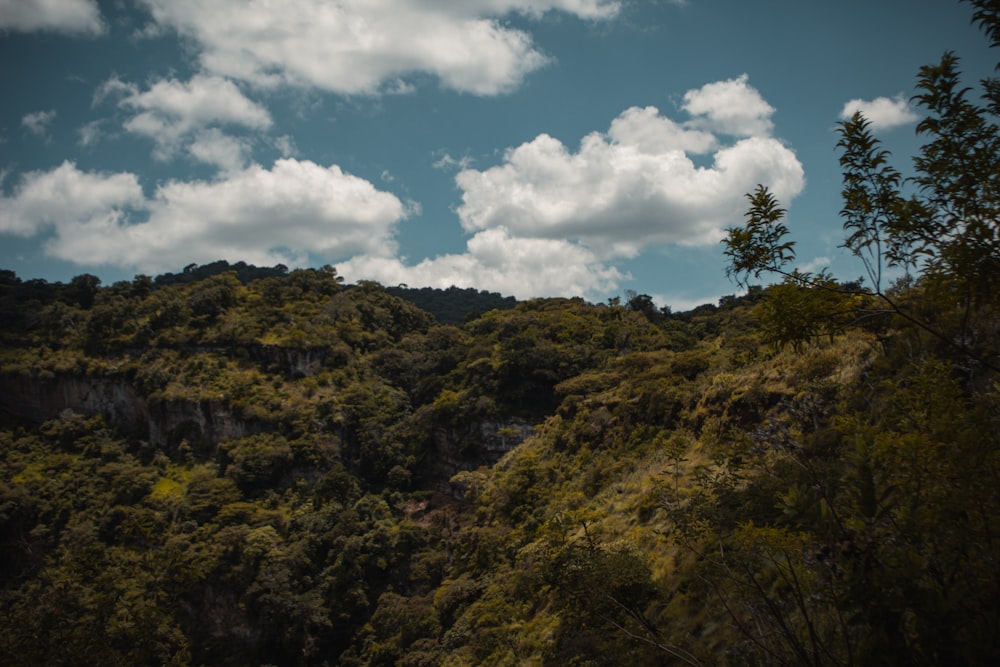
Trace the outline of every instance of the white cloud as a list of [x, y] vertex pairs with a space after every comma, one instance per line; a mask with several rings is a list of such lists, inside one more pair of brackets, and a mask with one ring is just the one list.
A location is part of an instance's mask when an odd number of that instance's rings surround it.
[[0, 0], [0, 31], [10, 30], [26, 32], [45, 31], [79, 34], [100, 35], [106, 30], [96, 0]]
[[10, 197], [0, 197], [0, 232], [29, 236], [51, 232], [45, 248], [51, 256], [83, 264], [110, 264], [153, 272], [169, 270], [191, 262], [205, 262], [221, 258], [267, 264], [298, 264], [308, 253], [329, 261], [352, 255], [395, 252], [392, 227], [410, 211], [392, 194], [376, 190], [371, 183], [341, 171], [337, 166], [323, 167], [308, 161], [278, 160], [270, 170], [256, 164], [213, 181], [169, 182], [157, 188], [154, 197], [145, 198], [134, 173], [109, 174], [84, 172], [68, 161], [53, 171], [28, 173]]
[[770, 117], [775, 110], [763, 98], [758, 91], [749, 85], [747, 73], [733, 79], [710, 83], [698, 89], [686, 92], [682, 108], [694, 117], [694, 124], [709, 131], [736, 136], [753, 136], [769, 134], [773, 126]]
[[686, 126], [660, 115], [657, 107], [649, 106], [644, 108], [636, 107], [629, 108], [612, 121], [608, 134], [608, 138], [621, 145], [629, 145], [646, 154], [654, 155], [676, 151], [695, 154], [708, 153], [718, 145], [717, 138], [711, 133]]
[[[457, 211], [464, 229], [473, 234], [464, 253], [429, 258], [412, 265], [388, 254], [357, 256], [337, 266], [350, 279], [372, 278], [387, 284], [475, 286], [525, 298], [542, 295], [606, 295], [630, 278], [611, 263], [616, 259], [635, 256], [651, 246], [673, 244], [692, 246], [717, 243], [724, 227], [741, 222], [746, 208], [745, 193], [765, 182], [780, 199], [790, 201], [804, 186], [803, 168], [792, 151], [770, 135], [772, 109], [748, 83], [745, 76], [692, 90], [684, 99], [689, 118], [682, 123], [663, 116], [655, 107], [630, 107], [613, 120], [607, 133], [594, 132], [583, 138], [575, 152], [547, 133], [505, 152], [502, 164], [480, 171], [444, 153], [434, 166], [440, 168], [463, 166], [455, 178], [463, 197]], [[711, 166], [697, 166], [690, 155], [709, 155]], [[727, 113], [726, 104], [739, 104], [740, 113]]]
[[474, 161], [470, 156], [464, 156], [456, 158], [445, 152], [431, 165], [436, 169], [444, 170], [455, 169], [463, 170], [471, 167]]
[[[160, 159], [170, 159], [182, 145], [199, 142], [196, 135], [205, 128], [223, 125], [235, 125], [257, 130], [267, 130], [272, 124], [271, 116], [265, 108], [246, 97], [232, 81], [213, 75], [197, 75], [187, 82], [168, 79], [157, 81], [147, 90], [142, 92], [134, 85], [112, 78], [100, 86], [94, 96], [97, 102], [114, 95], [122, 96], [117, 105], [134, 113], [124, 123], [125, 129], [132, 133], [148, 137], [155, 142], [154, 156]], [[189, 152], [197, 156], [201, 148], [189, 146]]]
[[187, 148], [189, 154], [198, 161], [215, 166], [222, 171], [231, 172], [239, 171], [245, 167], [249, 160], [251, 149], [250, 143], [246, 139], [230, 136], [215, 128], [210, 128], [198, 133]]
[[81, 172], [69, 161], [48, 172], [30, 172], [24, 175], [12, 197], [0, 196], [0, 232], [22, 236], [33, 236], [54, 227], [58, 229], [68, 224], [84, 224], [100, 218], [118, 218], [125, 209], [142, 207], [144, 202], [142, 190], [135, 175], [128, 173], [111, 174]]
[[96, 106], [104, 101], [109, 97], [113, 97], [138, 94], [138, 87], [134, 84], [128, 83], [121, 80], [117, 75], [113, 75], [96, 88], [92, 98], [92, 106]]
[[[665, 244], [702, 245], [718, 242], [727, 226], [740, 222], [746, 207], [744, 195], [760, 183], [766, 183], [780, 200], [789, 201], [804, 187], [803, 168], [793, 152], [769, 134], [770, 123], [755, 122], [750, 114], [719, 121], [729, 131], [735, 125], [761, 133], [727, 144], [701, 127], [700, 116], [680, 124], [660, 115], [654, 107], [628, 109], [612, 122], [609, 132], [586, 135], [575, 153], [551, 136], [544, 134], [505, 153], [503, 164], [483, 170], [465, 169], [455, 177], [463, 196], [458, 211], [463, 227], [470, 232], [503, 227], [516, 237], [567, 239], [581, 242], [603, 258], [634, 256], [649, 246]], [[692, 95], [697, 113], [722, 118], [704, 98]], [[712, 166], [696, 166], [688, 154], [714, 151]], [[755, 108], [764, 119], [774, 110], [762, 100]], [[739, 92], [745, 99], [760, 99], [755, 89]], [[746, 87], [741, 77], [734, 89]]]
[[273, 143], [274, 147], [278, 150], [282, 157], [292, 157], [300, 154], [292, 136], [286, 135], [282, 135], [274, 139]]
[[443, 255], [411, 266], [392, 256], [358, 256], [338, 264], [338, 271], [349, 280], [372, 279], [389, 285], [402, 283], [443, 288], [451, 286], [472, 287], [494, 291], [524, 299], [540, 296], [577, 296], [587, 294], [603, 294], [615, 290], [622, 281], [631, 277], [602, 262], [588, 249], [570, 241], [550, 239], [533, 239], [512, 237], [503, 227], [479, 232], [469, 240], [466, 253]]
[[289, 0], [280, 3], [267, 0], [144, 0], [157, 24], [174, 29], [197, 45], [204, 70], [263, 86], [286, 84], [308, 86], [346, 94], [367, 94], [410, 91], [414, 87], [405, 79], [423, 73], [435, 76], [445, 88], [481, 95], [495, 95], [515, 89], [526, 75], [549, 61], [533, 44], [530, 35], [500, 22], [499, 18], [513, 12], [537, 18], [548, 11], [561, 11], [592, 20], [612, 18], [619, 10], [621, 3], [603, 0], [464, 0], [458, 3], [435, 0], [343, 0], [334, 4], [323, 0]]
[[211, 123], [234, 123], [253, 128], [266, 129], [272, 122], [267, 110], [246, 97], [233, 82], [217, 76], [197, 75], [185, 83], [172, 79], [158, 81], [145, 92], [130, 95], [121, 101], [122, 105], [162, 116], [185, 129]]
[[42, 137], [47, 137], [48, 126], [55, 118], [57, 114], [55, 110], [48, 110], [46, 111], [39, 111], [26, 114], [22, 117], [22, 124], [28, 131], [37, 136]]
[[[620, 0], [466, 0], [464, 3], [452, 3], [460, 6], [448, 8], [457, 15], [472, 16], [501, 16], [514, 12], [537, 18], [548, 12], [560, 11], [572, 14], [582, 18], [594, 20], [607, 19], [614, 16], [620, 11], [622, 3]], [[431, 0], [422, 4], [432, 6], [442, 4]]]
[[901, 92], [892, 98], [886, 97], [878, 97], [873, 100], [853, 99], [845, 104], [839, 116], [843, 119], [850, 119], [858, 110], [869, 121], [873, 130], [887, 130], [915, 122], [919, 117]]
[[831, 259], [826, 256], [818, 256], [807, 262], [799, 264], [796, 268], [800, 271], [809, 273], [828, 268], [831, 263]]
[[100, 140], [103, 134], [102, 127], [105, 121], [99, 119], [85, 124], [78, 129], [79, 139], [80, 146], [93, 146]]

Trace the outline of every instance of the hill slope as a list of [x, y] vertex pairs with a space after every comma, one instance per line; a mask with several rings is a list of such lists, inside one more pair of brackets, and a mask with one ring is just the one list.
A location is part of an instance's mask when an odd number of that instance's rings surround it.
[[22, 284], [8, 274], [0, 300], [6, 318], [0, 367], [4, 419], [0, 527], [2, 567], [0, 654], [6, 664], [65, 664], [85, 655], [92, 664], [709, 664], [767, 662], [836, 664], [868, 658], [930, 664], [989, 661], [997, 622], [998, 407], [996, 386], [987, 371], [965, 371], [929, 338], [899, 322], [849, 330], [793, 349], [768, 347], [755, 314], [768, 303], [767, 293], [669, 317], [563, 299], [536, 300], [485, 314], [459, 327], [441, 324], [372, 283], [346, 290], [329, 267], [241, 282], [232, 272], [169, 285], [141, 279], [104, 288], [85, 280], [69, 285]]

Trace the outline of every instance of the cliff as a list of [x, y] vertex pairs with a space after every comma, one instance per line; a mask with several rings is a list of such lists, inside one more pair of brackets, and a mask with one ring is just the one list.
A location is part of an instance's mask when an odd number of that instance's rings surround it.
[[67, 375], [41, 378], [19, 375], [2, 375], [0, 379], [0, 418], [6, 424], [20, 422], [39, 423], [56, 418], [68, 411], [86, 415], [102, 415], [113, 425], [154, 447], [172, 449], [184, 440], [203, 449], [213, 449], [221, 441], [242, 437], [263, 430], [266, 425], [239, 418], [223, 401], [150, 401], [139, 393], [133, 385], [123, 378], [86, 377]]
[[[86, 415], [102, 415], [109, 423], [148, 445], [172, 453], [183, 441], [203, 456], [214, 456], [219, 443], [274, 429], [275, 425], [243, 418], [224, 400], [150, 400], [124, 377], [90, 377], [71, 375], [36, 377], [21, 375], [0, 375], [0, 420], [5, 425], [27, 422], [37, 424], [62, 416], [69, 412]], [[522, 418], [511, 417], [472, 423], [460, 430], [453, 427], [436, 427], [419, 473], [422, 485], [460, 499], [463, 491], [449, 481], [456, 473], [494, 464], [532, 434], [535, 425]], [[262, 361], [285, 364], [294, 372], [304, 375], [314, 372], [323, 357], [273, 348], [260, 355]]]
[[482, 421], [469, 425], [463, 435], [453, 429], [439, 428], [434, 431], [432, 456], [425, 466], [426, 476], [434, 490], [449, 494], [459, 500], [463, 499], [464, 490], [450, 481], [458, 472], [475, 470], [483, 466], [491, 466], [529, 437], [534, 432], [534, 425], [522, 418], [512, 417], [506, 419]]

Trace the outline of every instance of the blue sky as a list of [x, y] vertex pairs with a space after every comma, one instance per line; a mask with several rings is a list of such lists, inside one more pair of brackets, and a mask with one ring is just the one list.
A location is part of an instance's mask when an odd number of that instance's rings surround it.
[[948, 0], [842, 0], [834, 2], [715, 0], [181, 0], [0, 0], [0, 265], [23, 277], [63, 282], [86, 271], [108, 283], [220, 259], [289, 267], [333, 264], [349, 282], [370, 278], [386, 284], [476, 287], [519, 297], [580, 295], [598, 302], [632, 289], [681, 310], [737, 291], [724, 275], [721, 230], [742, 221], [746, 192], [764, 182], [783, 200], [803, 268], [828, 267], [842, 279], [856, 278], [863, 269], [842, 252], [836, 124], [849, 109], [862, 108], [904, 172], [919, 142], [914, 133], [919, 111], [910, 105], [918, 68], [956, 50], [970, 86], [991, 72], [995, 61], [965, 4]]

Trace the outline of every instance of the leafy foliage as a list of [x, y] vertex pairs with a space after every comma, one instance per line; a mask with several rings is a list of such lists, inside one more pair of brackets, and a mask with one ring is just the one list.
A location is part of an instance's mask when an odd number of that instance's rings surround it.
[[727, 274], [736, 278], [737, 282], [743, 284], [750, 275], [758, 279], [763, 272], [782, 272], [785, 265], [794, 258], [794, 241], [785, 241], [789, 229], [780, 221], [787, 212], [778, 205], [776, 198], [764, 186], [759, 185], [754, 193], [746, 195], [752, 206], [746, 214], [748, 219], [744, 228], [730, 228], [728, 237], [724, 241], [726, 248], [724, 252], [730, 259], [730, 265], [727, 269]]
[[[827, 276], [790, 271], [785, 267], [794, 260], [793, 241], [787, 241], [788, 228], [780, 222], [785, 212], [763, 184], [750, 197], [747, 225], [730, 229], [724, 242], [729, 260], [728, 273], [743, 284], [748, 276], [776, 273], [805, 288], [837, 291], [875, 297], [885, 312], [916, 326], [978, 365], [997, 371], [994, 319], [996, 292], [991, 287], [1000, 271], [1000, 229], [997, 225], [1000, 145], [996, 114], [1000, 107], [1000, 83], [993, 78], [982, 81], [984, 106], [968, 101], [969, 89], [961, 86], [957, 57], [948, 51], [938, 64], [921, 67], [915, 101], [928, 113], [916, 130], [929, 138], [913, 161], [916, 175], [905, 182], [860, 112], [840, 124], [840, 162], [844, 179], [842, 217], [847, 235], [843, 245], [863, 263], [869, 284], [852, 289], [830, 287]], [[918, 301], [958, 304], [944, 321], [922, 316], [907, 299], [919, 290]], [[997, 15], [989, 3], [975, 1], [975, 19], [993, 39], [997, 33]], [[905, 292], [886, 287], [886, 269], [904, 269]], [[907, 198], [902, 194], [903, 184], [915, 186], [917, 193]], [[811, 332], [805, 327], [800, 341], [807, 340]]]
[[463, 289], [453, 286], [446, 289], [426, 288], [410, 288], [403, 285], [385, 288], [388, 293], [411, 303], [434, 316], [437, 321], [443, 324], [453, 324], [458, 325], [494, 309], [510, 309], [518, 303], [514, 297], [504, 297], [498, 293], [470, 288]]
[[[788, 229], [752, 225], [762, 214], [751, 209], [751, 225], [730, 231], [726, 250], [737, 276], [777, 271], [786, 281], [769, 291], [758, 312], [766, 337], [799, 350], [835, 320], [841, 330], [864, 321], [877, 302], [891, 318], [867, 329], [878, 334], [886, 355], [873, 361], [866, 390], [801, 395], [749, 435], [751, 447], [684, 497], [675, 493], [669, 504], [679, 542], [696, 554], [704, 578], [758, 659], [779, 664], [987, 664], [997, 661], [996, 649], [979, 639], [997, 631], [996, 578], [966, 558], [995, 560], [996, 489], [996, 302], [991, 286], [998, 279], [995, 191], [997, 169], [996, 80], [983, 81], [985, 107], [973, 104], [959, 82], [956, 56], [946, 52], [939, 65], [921, 68], [917, 101], [929, 114], [916, 129], [929, 138], [914, 161], [916, 194], [903, 197], [904, 181], [860, 114], [841, 124], [845, 244], [865, 266], [869, 286], [844, 289], [826, 277], [786, 271], [781, 263], [793, 260], [756, 250], [776, 247]], [[975, 1], [976, 17], [996, 45], [997, 14], [990, 3]], [[776, 515], [749, 501], [762, 489], [778, 501]], [[883, 287], [886, 267], [914, 271], [890, 289]], [[744, 498], [744, 509], [733, 514], [732, 495]], [[755, 196], [777, 210], [760, 188]], [[771, 487], [777, 477], [785, 490]]]

